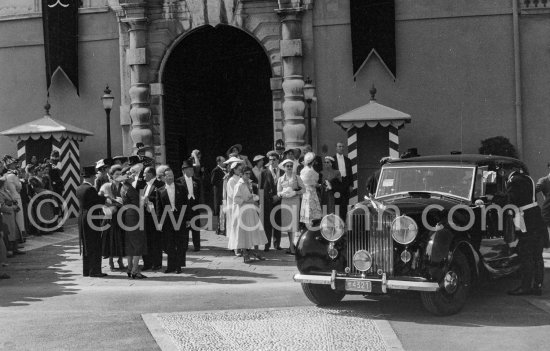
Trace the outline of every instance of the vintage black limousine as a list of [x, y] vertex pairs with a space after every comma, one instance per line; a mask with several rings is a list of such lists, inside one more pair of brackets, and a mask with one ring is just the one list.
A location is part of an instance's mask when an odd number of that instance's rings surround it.
[[392, 160], [381, 169], [376, 193], [350, 210], [345, 223], [339, 216], [328, 215], [323, 218], [320, 227], [303, 232], [298, 241], [296, 259], [298, 272], [293, 279], [301, 283], [305, 295], [316, 305], [330, 305], [341, 301], [346, 294], [383, 294], [398, 290], [419, 291], [423, 305], [431, 312], [438, 315], [455, 314], [463, 308], [472, 284], [482, 279], [507, 275], [517, 270], [518, 260], [513, 247], [515, 243], [513, 220], [502, 195], [506, 183], [497, 170], [514, 166], [527, 174], [526, 166], [517, 159], [496, 156], [474, 155], [444, 155]]

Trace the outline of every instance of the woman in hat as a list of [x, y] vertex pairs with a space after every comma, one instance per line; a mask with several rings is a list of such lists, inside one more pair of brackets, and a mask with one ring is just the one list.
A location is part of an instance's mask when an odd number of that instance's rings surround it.
[[16, 223], [16, 214], [21, 210], [9, 191], [6, 188], [7, 181], [3, 176], [0, 180], [0, 205], [1, 203], [0, 211], [2, 218], [3, 230], [8, 239], [8, 243], [7, 250], [14, 254], [24, 254], [24, 252], [18, 250], [17, 240], [19, 239], [20, 235], [19, 229]]
[[124, 211], [122, 230], [125, 230], [125, 252], [128, 258], [128, 266], [127, 275], [133, 279], [142, 279], [147, 277], [140, 273], [139, 261], [142, 255], [146, 254], [147, 249], [146, 244], [146, 238], [144, 230], [139, 226], [140, 218], [140, 213], [135, 209], [140, 207], [140, 201], [139, 192], [131, 185], [140, 171], [140, 167], [134, 166], [122, 169], [123, 183], [121, 190], [121, 195], [123, 207], [120, 209]]
[[291, 159], [285, 159], [278, 167], [286, 172], [277, 180], [277, 194], [281, 199], [281, 232], [285, 231], [288, 233], [290, 245], [287, 254], [295, 254], [295, 247], [294, 238], [298, 236], [298, 225], [300, 218], [300, 197], [305, 191], [305, 186], [300, 178], [294, 171], [294, 163]]
[[341, 187], [341, 183], [342, 179], [339, 170], [334, 169], [334, 165], [335, 159], [330, 156], [325, 156], [323, 164], [323, 170], [321, 171], [322, 185], [321, 198], [321, 202], [322, 206], [326, 206], [327, 214], [335, 213], [335, 193], [340, 191]]
[[322, 211], [319, 199], [317, 195], [317, 191], [319, 175], [313, 168], [313, 163], [315, 159], [315, 154], [312, 152], [308, 152], [304, 157], [304, 168], [300, 171], [300, 176], [305, 186], [305, 192], [302, 198], [300, 213], [300, 222], [304, 223], [309, 228], [322, 218]]
[[247, 156], [243, 155], [241, 155], [242, 149], [242, 145], [240, 144], [235, 144], [228, 149], [227, 154], [228, 157], [235, 157], [241, 159], [244, 163], [244, 165], [249, 167], [253, 167], [253, 166]]
[[[242, 173], [243, 161], [239, 159], [236, 160], [231, 158], [227, 161], [231, 161], [230, 166], [229, 179], [228, 177], [226, 188], [226, 234], [228, 238], [230, 243], [234, 240], [233, 237], [235, 235], [236, 221], [236, 206], [234, 201], [235, 193], [235, 188], [239, 180]], [[234, 249], [236, 255], [240, 257], [239, 251], [240, 250]], [[231, 248], [228, 244], [228, 248], [231, 249]]]
[[126, 269], [122, 259], [125, 255], [124, 233], [117, 219], [117, 212], [122, 206], [121, 188], [122, 186], [121, 181], [125, 179], [121, 177], [122, 169], [121, 165], [114, 165], [109, 168], [108, 175], [110, 181], [102, 185], [98, 195], [108, 198], [107, 204], [104, 209], [106, 216], [101, 227], [108, 225], [107, 229], [102, 234], [102, 256], [109, 259], [109, 264], [111, 271], [115, 271], [114, 262], [114, 257], [118, 257], [118, 270], [122, 270]]
[[265, 169], [264, 164], [264, 160], [265, 160], [263, 155], [258, 155], [253, 158], [254, 167], [252, 168], [251, 181], [257, 185], [261, 184], [261, 175], [264, 169]]
[[258, 253], [258, 245], [264, 245], [268, 242], [264, 230], [259, 218], [258, 209], [256, 203], [260, 198], [253, 193], [252, 186], [250, 179], [252, 173], [252, 169], [248, 167], [244, 167], [240, 178], [235, 187], [234, 203], [235, 203], [234, 211], [235, 221], [236, 222], [234, 235], [230, 239], [229, 244], [229, 248], [234, 250], [241, 249], [244, 261], [246, 263], [250, 262], [250, 255], [249, 251], [253, 248], [252, 255], [261, 261], [266, 259]]
[[[22, 185], [16, 171], [17, 161], [11, 155], [6, 155], [3, 157], [3, 161], [5, 168], [9, 171], [4, 175], [5, 179], [5, 188], [10, 194], [13, 200], [17, 204], [20, 209], [21, 207], [22, 201], [20, 193], [22, 188]], [[22, 211], [17, 211], [15, 214], [15, 218], [16, 224], [18, 228], [18, 236], [17, 240], [24, 241], [25, 233], [24, 218]]]

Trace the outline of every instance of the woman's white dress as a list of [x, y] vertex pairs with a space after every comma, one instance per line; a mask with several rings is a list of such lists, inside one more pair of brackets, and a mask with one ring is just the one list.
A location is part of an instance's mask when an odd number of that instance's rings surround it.
[[234, 202], [235, 190], [237, 183], [240, 179], [240, 176], [234, 175], [227, 181], [226, 196], [226, 234], [229, 240], [228, 246], [232, 241], [235, 234], [236, 223], [234, 214], [235, 212], [236, 206]]
[[277, 193], [282, 197], [281, 204], [281, 232], [297, 232], [299, 227], [300, 215], [301, 194], [303, 194], [305, 190], [305, 186], [299, 176], [295, 175], [288, 177], [286, 173], [278, 179], [277, 186]]
[[234, 203], [235, 205], [233, 214], [236, 222], [234, 234], [230, 239], [228, 244], [230, 249], [248, 249], [252, 248], [256, 245], [265, 245], [268, 241], [263, 227], [259, 217], [259, 210], [253, 198], [253, 194], [248, 184], [242, 179], [238, 181], [235, 188]]
[[305, 186], [305, 192], [302, 198], [300, 213], [300, 222], [307, 224], [311, 224], [313, 220], [317, 220], [322, 218], [322, 211], [316, 188], [319, 179], [319, 175], [313, 168], [305, 166], [301, 171], [300, 176]]

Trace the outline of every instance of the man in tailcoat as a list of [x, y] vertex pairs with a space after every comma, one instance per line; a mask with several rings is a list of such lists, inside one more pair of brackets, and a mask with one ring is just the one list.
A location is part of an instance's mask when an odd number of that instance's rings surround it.
[[82, 174], [83, 182], [76, 190], [76, 196], [79, 202], [79, 211], [78, 224], [80, 240], [82, 245], [83, 267], [83, 276], [96, 277], [105, 277], [107, 274], [101, 272], [101, 230], [100, 232], [102, 210], [99, 205], [105, 204], [105, 198], [99, 195], [93, 184], [96, 172], [94, 166], [88, 166], [83, 168]]
[[519, 241], [517, 246], [520, 265], [520, 272], [522, 276], [521, 286], [508, 292], [511, 295], [541, 295], [542, 291], [542, 285], [544, 278], [544, 263], [542, 255], [544, 235], [548, 235], [547, 230], [541, 215], [541, 211], [535, 199], [535, 184], [533, 180], [519, 169], [514, 167], [502, 169], [503, 176], [507, 178], [505, 193], [509, 204], [513, 204], [519, 208], [520, 213], [516, 215], [514, 222], [516, 226], [516, 231]]
[[165, 184], [156, 178], [156, 172], [154, 167], [149, 166], [144, 169], [144, 178], [145, 184], [142, 195], [142, 201], [144, 209], [144, 221], [148, 252], [143, 258], [144, 264], [142, 270], [143, 271], [150, 269], [157, 270], [162, 269], [162, 233], [156, 228], [153, 216], [156, 215], [155, 208], [157, 190]]
[[349, 202], [349, 198], [351, 191], [353, 187], [353, 178], [352, 171], [351, 160], [343, 154], [344, 150], [344, 144], [339, 141], [336, 145], [336, 153], [333, 157], [335, 160], [333, 168], [339, 170], [342, 178], [342, 185], [339, 198], [335, 195], [335, 203], [339, 208], [339, 216], [345, 220], [347, 215], [347, 209]]
[[226, 176], [226, 172], [224, 164], [225, 160], [224, 156], [217, 156], [216, 159], [217, 166], [212, 170], [211, 175], [211, 181], [213, 192], [213, 215], [218, 217], [218, 221], [216, 233], [219, 235], [224, 235], [226, 229], [221, 227], [221, 221], [219, 220], [220, 212], [221, 207], [223, 202], [223, 189], [224, 177]]
[[[188, 246], [189, 237], [183, 216], [185, 201], [183, 188], [174, 182], [174, 172], [169, 168], [164, 168], [164, 180], [165, 184], [157, 190], [155, 208], [158, 220], [162, 221], [163, 243], [165, 251], [168, 257], [167, 264], [167, 268], [163, 273], [181, 273], [182, 266], [186, 267], [186, 253]], [[175, 224], [168, 215], [168, 211], [172, 213], [175, 221]], [[163, 212], [167, 213], [163, 220]], [[182, 221], [180, 223], [180, 216]]]
[[[281, 233], [280, 229], [281, 221], [281, 212], [279, 208], [272, 217], [271, 215], [272, 211], [281, 203], [281, 199], [277, 196], [277, 182], [282, 173], [279, 168], [279, 154], [275, 151], [270, 151], [267, 155], [269, 163], [265, 170], [262, 172], [260, 189], [263, 189], [264, 198], [261, 218], [268, 241], [264, 248], [264, 251], [269, 251], [273, 239], [273, 247], [278, 250], [280, 250]], [[272, 223], [271, 218], [274, 218], [275, 223]]]
[[200, 211], [192, 209], [197, 205], [200, 204], [200, 192], [201, 187], [200, 180], [194, 176], [194, 169], [192, 159], [183, 162], [181, 168], [183, 173], [182, 177], [178, 178], [177, 183], [182, 187], [186, 206], [184, 219], [186, 223], [187, 236], [189, 229], [192, 233], [192, 238], [194, 251], [200, 251], [200, 231], [198, 227], [201, 224], [197, 217], [200, 215]]

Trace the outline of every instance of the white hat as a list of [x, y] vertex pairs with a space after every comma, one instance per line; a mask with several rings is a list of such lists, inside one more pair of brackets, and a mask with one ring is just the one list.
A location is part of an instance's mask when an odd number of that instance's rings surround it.
[[315, 157], [315, 154], [313, 152], [309, 152], [304, 156], [304, 160], [303, 161], [306, 165], [314, 161]]
[[104, 159], [101, 159], [97, 161], [95, 167], [97, 169], [107, 166]]
[[293, 160], [287, 159], [283, 160], [279, 165], [279, 167], [281, 170], [285, 170], [285, 165], [289, 163], [293, 164], [294, 163]]
[[254, 162], [264, 159], [264, 156], [262, 155], [256, 155], [255, 157], [254, 155], [253, 162]]
[[230, 169], [234, 169], [235, 168], [239, 165], [244, 163], [244, 161], [243, 161], [239, 159], [240, 160], [231, 163], [230, 168]]
[[241, 162], [243, 161], [239, 158], [232, 156], [234, 157], [231, 157], [224, 162], [224, 164], [231, 164], [235, 162]]
[[333, 162], [335, 162], [335, 159], [333, 157], [329, 156], [325, 156], [324, 160], [325, 158], [325, 160], [329, 160]]

